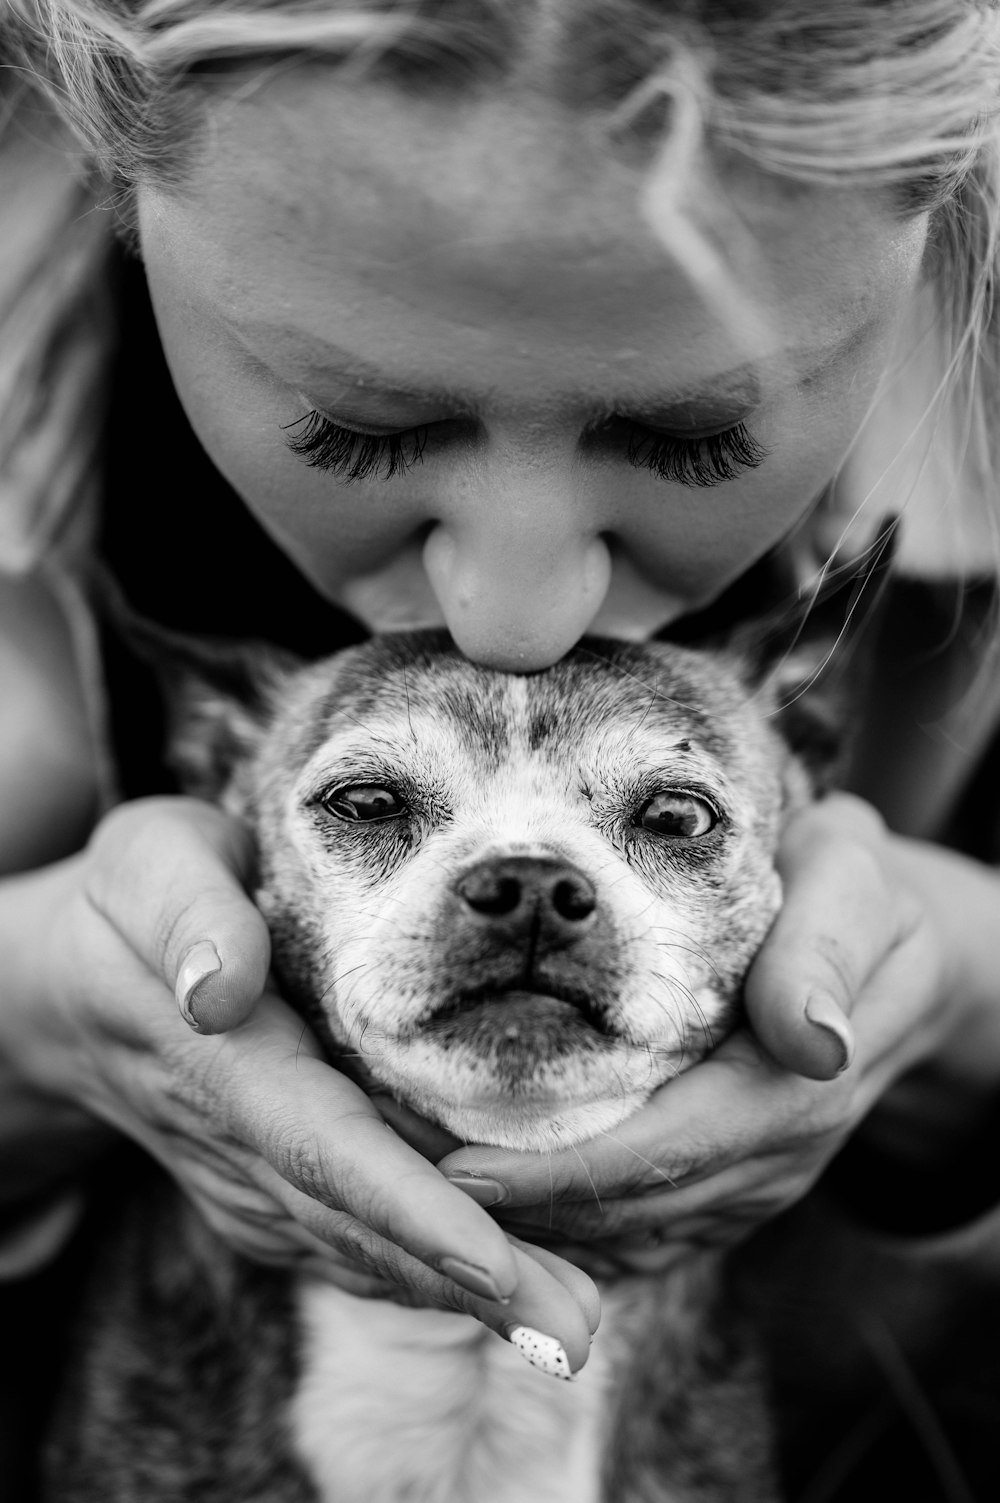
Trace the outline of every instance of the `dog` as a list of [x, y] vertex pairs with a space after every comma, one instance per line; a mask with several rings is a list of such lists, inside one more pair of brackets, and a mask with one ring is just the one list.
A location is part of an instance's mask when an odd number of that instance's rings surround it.
[[[440, 631], [380, 637], [312, 665], [266, 650], [194, 655], [175, 672], [173, 756], [187, 791], [217, 801], [249, 823], [259, 848], [256, 899], [270, 926], [276, 979], [329, 1054], [462, 1140], [543, 1152], [614, 1132], [633, 1110], [717, 1045], [738, 1022], [742, 981], [781, 904], [775, 854], [783, 821], [816, 794], [830, 723], [791, 687], [810, 673], [783, 653], [766, 666], [739, 641], [721, 650], [588, 639], [548, 671], [512, 676], [469, 664]], [[523, 1353], [558, 1371], [532, 1333], [517, 1332], [520, 1352], [468, 1316], [361, 1298], [284, 1271], [252, 1266], [222, 1246], [174, 1187], [144, 1170], [132, 1193], [117, 1192], [105, 1224], [47, 1460], [45, 1503], [507, 1503], [769, 1503], [777, 1498], [764, 1379], [729, 1294], [723, 1254], [706, 1252], [657, 1274], [627, 1275], [602, 1287], [603, 1323], [577, 1383], [556, 1383], [521, 1360]]]

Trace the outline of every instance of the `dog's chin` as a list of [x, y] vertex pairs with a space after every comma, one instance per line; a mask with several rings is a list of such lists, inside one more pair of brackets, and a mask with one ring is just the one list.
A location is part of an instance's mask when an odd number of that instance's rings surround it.
[[462, 1141], [528, 1152], [548, 1152], [580, 1144], [593, 1137], [613, 1132], [645, 1102], [649, 1092], [643, 1091], [631, 1096], [595, 1099], [584, 1103], [557, 1103], [463, 1102], [445, 1101], [428, 1093], [417, 1108], [423, 1115], [431, 1117]]
[[435, 1122], [463, 1141], [536, 1152], [564, 1147], [614, 1129], [643, 1104], [658, 1086], [676, 1076], [690, 1061], [681, 1050], [641, 1045], [599, 1035], [569, 1005], [551, 998], [524, 998], [483, 1001], [457, 1019], [452, 1017], [407, 1037], [383, 1038], [374, 1070], [381, 1082], [420, 1115]]

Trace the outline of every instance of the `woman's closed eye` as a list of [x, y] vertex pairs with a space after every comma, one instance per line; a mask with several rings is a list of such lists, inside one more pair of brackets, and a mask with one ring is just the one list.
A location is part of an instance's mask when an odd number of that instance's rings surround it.
[[388, 480], [413, 468], [421, 462], [428, 434], [428, 425], [388, 434], [367, 433], [339, 425], [320, 411], [312, 410], [286, 427], [284, 431], [289, 434], [285, 441], [294, 455], [310, 466], [335, 474], [347, 482], [369, 479]]
[[621, 453], [634, 468], [647, 470], [666, 483], [694, 487], [710, 487], [734, 480], [744, 472], [759, 467], [767, 457], [768, 450], [752, 436], [745, 423], [741, 422], [719, 432], [700, 435], [679, 435], [654, 428], [623, 415], [613, 414], [589, 426], [586, 432], [587, 439], [608, 453]]
[[[615, 451], [636, 469], [645, 469], [666, 483], [704, 488], [735, 480], [742, 472], [759, 467], [768, 453], [742, 422], [722, 432], [694, 437], [669, 434], [622, 416], [612, 415], [586, 427], [585, 439], [605, 452]], [[387, 481], [420, 465], [431, 429], [454, 426], [431, 424], [387, 434], [368, 433], [340, 425], [315, 409], [285, 427], [287, 447], [307, 465], [336, 475], [346, 482], [374, 479]]]

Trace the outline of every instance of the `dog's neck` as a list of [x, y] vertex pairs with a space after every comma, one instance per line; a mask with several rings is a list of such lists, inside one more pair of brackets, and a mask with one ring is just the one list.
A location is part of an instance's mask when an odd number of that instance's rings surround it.
[[[601, 1280], [602, 1320], [589, 1361], [572, 1384], [557, 1383], [524, 1364], [516, 1352], [469, 1316], [431, 1309], [400, 1309], [397, 1304], [361, 1299], [324, 1284], [302, 1281], [297, 1306], [306, 1337], [302, 1375], [291, 1413], [295, 1447], [326, 1503], [454, 1503], [459, 1499], [485, 1503], [591, 1503], [622, 1496], [620, 1466], [642, 1470], [645, 1448], [663, 1443], [638, 1397], [650, 1380], [643, 1363], [662, 1368], [665, 1351], [690, 1352], [716, 1277], [716, 1257], [706, 1252], [661, 1276], [624, 1277], [611, 1287]], [[681, 1360], [676, 1377], [681, 1389], [689, 1381]]]

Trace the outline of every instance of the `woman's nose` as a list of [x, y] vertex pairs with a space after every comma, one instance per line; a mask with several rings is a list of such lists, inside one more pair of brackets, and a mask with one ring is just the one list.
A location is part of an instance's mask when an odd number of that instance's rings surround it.
[[506, 671], [535, 671], [557, 662], [585, 634], [607, 595], [611, 577], [611, 557], [605, 540], [583, 529], [579, 518], [538, 498], [537, 506], [505, 509], [500, 498], [495, 509], [478, 511], [476, 516], [436, 523], [424, 543], [424, 567], [455, 643], [470, 660]]

